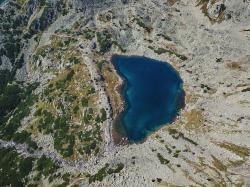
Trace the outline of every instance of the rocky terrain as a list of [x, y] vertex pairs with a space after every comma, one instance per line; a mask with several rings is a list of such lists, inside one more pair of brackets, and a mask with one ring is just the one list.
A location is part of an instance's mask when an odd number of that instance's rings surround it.
[[[250, 47], [250, 0], [104, 0], [6, 0], [0, 2], [0, 166], [0, 186], [136, 186], [250, 186]], [[168, 62], [175, 67], [182, 77], [186, 94], [186, 105], [175, 122], [162, 128], [146, 139], [143, 143], [118, 145], [113, 142], [115, 134], [112, 126], [118, 114], [122, 111], [123, 102], [118, 90], [122, 82], [110, 61], [113, 54], [138, 55]]]

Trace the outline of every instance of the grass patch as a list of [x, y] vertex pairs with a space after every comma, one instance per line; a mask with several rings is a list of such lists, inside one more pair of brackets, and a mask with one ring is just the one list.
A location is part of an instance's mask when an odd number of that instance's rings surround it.
[[105, 60], [102, 60], [98, 62], [97, 65], [99, 71], [102, 72], [103, 68], [105, 65], [105, 64], [109, 64], [109, 62]]
[[89, 183], [95, 182], [98, 181], [102, 181], [106, 176], [111, 174], [118, 173], [124, 168], [124, 164], [122, 163], [118, 163], [116, 168], [109, 168], [109, 164], [107, 162], [104, 167], [99, 170], [96, 174], [92, 175], [89, 176]]
[[[211, 22], [212, 23], [216, 23], [214, 22], [221, 23], [225, 18], [225, 13], [224, 13], [226, 9], [226, 8], [225, 4], [221, 4], [220, 10], [218, 14], [220, 14], [216, 17], [211, 17], [208, 12], [208, 10], [209, 0], [197, 0], [197, 2], [196, 6], [201, 6], [202, 13], [207, 17], [208, 17]], [[215, 5], [213, 4], [217, 2], [213, 0], [211, 1], [209, 2], [211, 2], [210, 6], [213, 5]]]
[[36, 166], [36, 170], [46, 177], [50, 175], [50, 174], [54, 174], [55, 173], [58, 168], [59, 170], [59, 166], [53, 162], [50, 158], [47, 158], [47, 157], [43, 155], [42, 157], [37, 160]]
[[226, 67], [232, 70], [241, 70], [242, 67], [241, 67], [239, 63], [235, 62], [230, 62], [226, 64]]
[[249, 92], [250, 90], [250, 86], [249, 88], [243, 89], [242, 92]]
[[151, 32], [152, 30], [153, 29], [149, 27], [140, 19], [142, 18], [135, 18], [135, 20], [137, 24], [148, 32]]
[[170, 6], [172, 6], [179, 0], [167, 0], [167, 2], [168, 2]]
[[170, 129], [172, 128], [168, 129], [170, 135], [175, 139], [177, 139], [182, 138], [182, 139], [187, 141], [192, 144], [196, 146], [199, 144], [194, 141], [186, 137], [185, 137], [183, 133], [179, 132], [175, 129]]
[[226, 142], [222, 143], [218, 143], [216, 144], [223, 148], [228, 150], [229, 151], [234, 153], [239, 156], [245, 158], [243, 157], [248, 157], [250, 154], [250, 149], [246, 147], [240, 146], [232, 143]]
[[100, 110], [101, 114], [101, 122], [102, 122], [106, 121], [107, 117], [107, 114], [104, 108], [103, 108]]
[[83, 34], [86, 39], [91, 40], [95, 37], [95, 32], [89, 29], [85, 29], [84, 31], [83, 29]]
[[23, 131], [19, 133], [16, 132], [17, 130], [21, 125], [21, 121], [24, 117], [28, 116], [30, 112], [30, 108], [34, 103], [37, 99], [37, 96], [33, 95], [32, 92], [37, 86], [37, 84], [32, 84], [24, 88], [22, 88], [18, 85], [14, 84], [15, 85], [8, 85], [3, 89], [5, 89], [2, 95], [0, 95], [0, 138], [6, 140], [13, 140], [17, 142], [18, 143], [26, 143], [28, 146], [30, 151], [37, 149], [37, 147], [36, 143], [31, 140], [30, 135], [30, 134], [25, 131]]
[[1, 174], [0, 181], [0, 186], [8, 186], [19, 187], [26, 186], [26, 185], [28, 181], [28, 176], [32, 170], [33, 166], [34, 159], [30, 157], [25, 158], [21, 156], [12, 148], [0, 148], [0, 176]]
[[97, 35], [97, 41], [99, 45], [99, 49], [101, 50], [98, 50], [102, 53], [104, 53], [108, 52], [111, 48], [113, 41], [112, 43], [111, 34], [107, 31], [105, 30], [101, 32], [97, 32], [96, 37]]
[[169, 155], [170, 153], [171, 155], [172, 151], [166, 144], [165, 147], [168, 151]]
[[169, 36], [162, 34], [157, 34], [157, 36], [161, 36], [162, 37], [166, 40], [168, 41], [172, 41], [172, 40]]
[[203, 113], [199, 110], [193, 109], [191, 111], [184, 113], [184, 118], [185, 116], [187, 123], [186, 121], [185, 128], [188, 130], [193, 130], [200, 131], [202, 127], [201, 125], [203, 124], [204, 120], [202, 114]]
[[170, 161], [169, 160], [164, 158], [160, 153], [157, 153], [157, 156], [161, 164], [165, 164], [165, 165], [169, 163]]
[[126, 51], [126, 49], [122, 48], [122, 47], [117, 41], [113, 41], [112, 43], [117, 46], [122, 53], [125, 53]]
[[213, 161], [213, 165], [218, 169], [221, 171], [222, 171], [226, 172], [227, 170], [227, 166], [225, 165], [218, 159], [212, 155]]
[[187, 60], [187, 57], [184, 55], [179, 54], [174, 51], [167, 49], [163, 48], [159, 48], [155, 49], [154, 47], [150, 46], [147, 47], [152, 50], [159, 55], [166, 53], [169, 53], [170, 55], [174, 55], [184, 61]]
[[118, 163], [116, 168], [112, 168], [108, 169], [107, 173], [109, 174], [118, 173], [124, 168], [124, 164], [122, 163]]

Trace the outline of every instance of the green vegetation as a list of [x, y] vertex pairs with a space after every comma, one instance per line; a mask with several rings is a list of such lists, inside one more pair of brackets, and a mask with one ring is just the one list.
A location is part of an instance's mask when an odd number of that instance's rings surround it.
[[54, 142], [54, 146], [57, 151], [59, 151], [60, 154], [65, 157], [70, 157], [73, 153], [73, 147], [75, 143], [75, 136], [69, 132], [69, 117], [65, 115], [63, 116], [54, 117], [52, 113], [51, 113], [46, 110], [39, 110], [35, 113], [40, 117], [38, 129], [45, 134], [53, 134]]
[[113, 41], [112, 43], [117, 46], [122, 53], [125, 53], [126, 51], [126, 49], [122, 48], [123, 47], [119, 44], [118, 43], [117, 41]]
[[56, 150], [58, 150], [61, 155], [65, 157], [69, 157], [69, 156], [73, 155], [73, 147], [75, 143], [75, 136], [72, 134], [68, 134], [70, 133], [66, 132], [59, 130], [54, 135], [54, 146]]
[[181, 138], [186, 141], [187, 141], [192, 144], [196, 146], [199, 144], [194, 141], [186, 137], [185, 137], [183, 133], [179, 132], [175, 129], [170, 129], [172, 128], [168, 129], [169, 133], [174, 139], [178, 139]]
[[65, 173], [62, 177], [62, 180], [63, 178], [64, 182], [58, 186], [59, 187], [67, 187], [68, 186], [70, 181], [70, 177], [71, 177], [69, 173]]
[[37, 84], [32, 84], [22, 89], [19, 85], [15, 84], [9, 85], [9, 84], [4, 87], [0, 96], [0, 129], [1, 135], [0, 133], [0, 138], [6, 140], [13, 140], [17, 142], [18, 143], [25, 143], [29, 146], [29, 150], [32, 151], [38, 148], [35, 142], [31, 141], [30, 134], [25, 131], [19, 132], [21, 133], [16, 133], [17, 130], [20, 126], [21, 120], [25, 117], [30, 114], [30, 108], [34, 103], [37, 98], [36, 96], [32, 95], [32, 90], [34, 90], [37, 86]]
[[41, 7], [46, 5], [46, 0], [40, 0], [39, 3], [39, 4]]
[[170, 161], [166, 159], [159, 153], [157, 153], [157, 156], [161, 164], [168, 164]]
[[84, 113], [84, 118], [83, 119], [85, 124], [88, 124], [93, 118], [93, 109], [91, 108], [89, 108], [85, 110]]
[[104, 167], [99, 170], [96, 174], [92, 175], [89, 176], [89, 183], [91, 183], [97, 181], [102, 181], [106, 176], [111, 174], [118, 173], [124, 168], [124, 164], [122, 163], [118, 163], [116, 168], [109, 168], [109, 164], [107, 162]]
[[195, 6], [199, 6], [205, 4], [206, 4], [210, 1], [208, 0], [197, 0], [197, 3], [199, 3]]
[[212, 155], [213, 161], [213, 165], [218, 169], [221, 171], [225, 171], [223, 172], [227, 171], [227, 166], [225, 165], [218, 159]]
[[84, 97], [81, 99], [81, 103], [83, 107], [87, 107], [88, 105], [88, 99]]
[[[212, 23], [216, 22], [220, 23], [221, 22], [225, 19], [224, 13], [226, 9], [226, 8], [225, 4], [221, 4], [220, 9], [218, 13], [219, 15], [215, 18], [210, 16], [208, 12], [208, 6], [209, 0], [197, 0], [197, 5], [195, 6], [201, 6], [202, 13], [207, 17], [209, 18], [209, 19]], [[217, 2], [215, 1], [210, 1], [211, 5], [213, 5]]]
[[[79, 75], [83, 73], [81, 68], [79, 68], [80, 72], [76, 67], [82, 67], [82, 64], [75, 64], [72, 69], [67, 69], [63, 74], [59, 75], [60, 77], [52, 81], [45, 90], [40, 101], [41, 102], [40, 106], [35, 113], [38, 123], [35, 125], [38, 131], [44, 134], [48, 134], [52, 135], [54, 142], [54, 148], [64, 157], [69, 157], [78, 155], [83, 155], [87, 157], [92, 154], [96, 155], [99, 153], [102, 140], [100, 123], [106, 120], [107, 116], [106, 112], [103, 108], [99, 111], [95, 107], [92, 107], [92, 97], [95, 98], [96, 96], [94, 87], [84, 80], [85, 77]], [[74, 80], [78, 80], [79, 79], [83, 79], [78, 91], [75, 89], [80, 83]], [[88, 126], [91, 125], [92, 129], [87, 131]], [[64, 103], [60, 100], [64, 97]]]
[[172, 152], [172, 150], [166, 145], [165, 144], [166, 149], [167, 149], [169, 154], [173, 153]]
[[166, 53], [168, 51], [166, 49], [162, 48], [157, 48], [159, 49], [155, 49], [154, 52], [160, 55], [161, 54]]
[[36, 169], [38, 172], [38, 176], [42, 175], [46, 177], [47, 177], [51, 174], [54, 174], [55, 173], [58, 168], [59, 170], [59, 166], [53, 162], [50, 158], [47, 158], [47, 157], [43, 155], [42, 157], [38, 159], [36, 165]]
[[31, 152], [37, 149], [38, 147], [36, 143], [37, 142], [34, 142], [31, 138], [31, 133], [25, 132], [27, 131], [21, 131], [23, 132], [18, 132], [14, 134], [13, 138], [13, 142], [14, 141], [18, 143], [26, 143], [28, 146], [28, 150]]
[[221, 4], [221, 6], [220, 13], [225, 11], [226, 9], [226, 8], [225, 4]]
[[98, 145], [101, 141], [102, 143], [102, 138], [100, 128], [96, 123], [95, 129], [83, 132], [79, 132], [78, 135], [79, 140], [84, 143], [82, 147], [82, 150], [86, 153], [84, 154], [90, 155], [93, 151], [95, 155], [98, 153], [99, 153], [99, 147]]
[[117, 41], [113, 41], [111, 37], [111, 34], [106, 30], [105, 30], [101, 32], [97, 32], [96, 37], [97, 35], [97, 41], [99, 45], [100, 51], [101, 53], [105, 53], [109, 51], [112, 46], [112, 45], [116, 45], [119, 49], [123, 53], [127, 51], [123, 48], [122, 47]]
[[42, 47], [37, 48], [35, 54], [33, 54], [33, 61], [37, 61], [39, 57], [40, 56], [45, 57], [46, 55], [46, 47], [44, 46]]
[[74, 70], [71, 70], [67, 75], [65, 80], [67, 81], [71, 81], [74, 74]]
[[[42, 14], [39, 18], [38, 23], [39, 21], [39, 29], [42, 31], [46, 29], [48, 25], [52, 20], [49, 19], [49, 17], [47, 17], [50, 11], [50, 9], [51, 5], [48, 5], [44, 7]], [[37, 24], [36, 22], [35, 24]]]
[[96, 37], [97, 35], [97, 41], [99, 45], [100, 51], [101, 53], [105, 53], [109, 51], [112, 45], [111, 34], [106, 30], [105, 30], [101, 32], [97, 32]]
[[95, 32], [89, 29], [85, 29], [84, 31], [83, 29], [83, 34], [86, 39], [91, 40], [95, 37]]
[[105, 164], [105, 166], [99, 170], [96, 174], [90, 176], [89, 179], [89, 183], [91, 183], [97, 181], [101, 181], [108, 175], [107, 170], [109, 166], [109, 164]]
[[141, 27], [145, 29], [147, 32], [151, 32], [152, 28], [148, 27], [142, 20], [142, 18], [135, 18], [136, 23]]
[[80, 60], [78, 58], [74, 57], [70, 57], [69, 60], [71, 62], [73, 62], [73, 64], [79, 64], [80, 62]]
[[[2, 42], [3, 46], [0, 50], [0, 56], [4, 55], [8, 57], [12, 64], [13, 68], [11, 72], [7, 70], [0, 70], [0, 138], [7, 140], [10, 140], [14, 138], [20, 143], [24, 143], [25, 142], [34, 149], [36, 148], [35, 143], [31, 141], [30, 137], [24, 138], [20, 138], [21, 135], [14, 135], [20, 124], [21, 119], [29, 114], [29, 108], [32, 104], [35, 97], [31, 95], [32, 89], [35, 89], [35, 84], [27, 86], [25, 86], [20, 82], [14, 82], [14, 77], [17, 69], [22, 67], [24, 63], [24, 57], [22, 54], [18, 59], [21, 49], [21, 39], [22, 33], [19, 29], [26, 24], [26, 20], [18, 21], [15, 15], [15, 11], [3, 11], [0, 17], [0, 29], [3, 30], [4, 37]], [[17, 13], [19, 10], [18, 5], [14, 3], [9, 5], [17, 6]], [[13, 32], [8, 30], [14, 28]], [[12, 118], [8, 120], [11, 116]]]
[[[44, 156], [40, 157], [42, 158], [37, 159], [30, 157], [26, 157], [22, 156], [19, 154], [17, 152], [14, 148], [0, 148], [0, 186], [11, 186], [15, 187], [34, 186], [38, 186], [42, 177], [42, 176], [51, 178], [52, 182], [54, 178], [56, 178], [60, 177], [60, 175], [56, 175], [57, 170], [59, 169], [59, 165], [55, 164], [51, 159]], [[69, 181], [69, 175], [66, 174], [62, 177], [65, 182]], [[35, 175], [28, 176], [34, 171], [36, 170]]]
[[114, 168], [109, 168], [107, 171], [108, 174], [118, 173], [124, 168], [124, 164], [122, 163], [118, 163], [116, 168], [112, 169]]
[[39, 131], [44, 133], [47, 134], [52, 133], [54, 138], [54, 145], [55, 149], [59, 151], [59, 153], [65, 157], [69, 157], [73, 154], [73, 150], [74, 142], [75, 142], [74, 135], [70, 135], [69, 129], [68, 120], [67, 116], [62, 116], [54, 117], [51, 113], [46, 110], [39, 111], [39, 110], [35, 113], [40, 114], [39, 126], [38, 127]]
[[32, 169], [34, 161], [34, 159], [30, 157], [25, 158], [18, 155], [18, 154], [14, 149], [10, 148], [0, 148], [0, 186], [6, 186], [21, 187], [26, 185], [28, 181], [28, 176]]
[[250, 90], [250, 86], [249, 88], [243, 89], [242, 92], [249, 92]]
[[[29, 152], [31, 152], [39, 148], [33, 140], [31, 136], [32, 130], [37, 133], [36, 125], [33, 124], [33, 120], [27, 120], [24, 128], [20, 128], [24, 118], [29, 116], [36, 103], [41, 99], [45, 102], [52, 101], [53, 97], [49, 93], [46, 97], [34, 95], [33, 90], [38, 86], [36, 83], [32, 84], [15, 81], [15, 76], [17, 69], [21, 68], [25, 62], [24, 59], [24, 55], [20, 53], [22, 46], [25, 46], [26, 39], [30, 38], [31, 34], [24, 34], [22, 29], [26, 28], [28, 20], [26, 13], [21, 5], [26, 2], [23, 0], [19, 0], [10, 2], [6, 10], [0, 10], [0, 26], [1, 34], [3, 34], [0, 50], [0, 57], [4, 55], [8, 57], [13, 67], [11, 71], [5, 70], [0, 70], [0, 139], [8, 141], [12, 140], [13, 141], [20, 144], [27, 144]], [[13, 148], [0, 148], [0, 186], [11, 186], [15, 187], [30, 186], [39, 186], [41, 181], [42, 176], [48, 177], [50, 182], [54, 182], [53, 178], [57, 178], [60, 173], [56, 173], [59, 166], [50, 159], [43, 156], [42, 158], [38, 159], [19, 155]], [[41, 129], [42, 132], [50, 133], [54, 133], [54, 126], [60, 126], [54, 122], [60, 117], [48, 109], [44, 111], [42, 107], [37, 110], [35, 116], [40, 119], [44, 125]], [[40, 18], [41, 26], [45, 28], [47, 24], [51, 23], [56, 15], [49, 14], [49, 8], [45, 7], [44, 12]], [[70, 38], [57, 44], [61, 46], [61, 47], [70, 45], [76, 42], [75, 40]], [[72, 139], [63, 133], [58, 133], [58, 139], [63, 138], [62, 142], [68, 143], [68, 141], [63, 139], [70, 139], [70, 144]], [[77, 58], [69, 58], [70, 62], [77, 64], [81, 61]], [[38, 2], [39, 6], [46, 6], [46, 0], [42, 0]], [[43, 49], [39, 50], [40, 54], [45, 55], [50, 53]], [[70, 82], [74, 74], [74, 72], [70, 72], [67, 78]], [[69, 181], [69, 176], [63, 175], [63, 179], [65, 182]], [[64, 86], [65, 82], [58, 85], [66, 88]], [[68, 155], [68, 148], [64, 154]], [[2, 63], [0, 59], [0, 64]]]
[[14, 37], [9, 37], [9, 38], [7, 37], [3, 43], [4, 43], [4, 54], [10, 59], [12, 64], [14, 65], [15, 61], [15, 60], [20, 52], [21, 51], [21, 47], [20, 40], [18, 39], [14, 39]]
[[109, 22], [112, 18], [113, 17], [109, 14], [100, 14], [98, 17], [99, 20], [103, 22]]
[[101, 71], [102, 71], [102, 69], [104, 65], [109, 63], [109, 62], [105, 60], [101, 60], [101, 61], [97, 63], [98, 70]]
[[[37, 159], [33, 167], [33, 171], [35, 171], [34, 175], [32, 176], [28, 186], [39, 186], [41, 183], [42, 179], [48, 179], [49, 183], [54, 182], [55, 182], [54, 185], [57, 186], [62, 186], [60, 187], [66, 186], [69, 184], [70, 176], [68, 173], [63, 174], [58, 171], [60, 168], [60, 166], [54, 162], [51, 158], [49, 158], [44, 155]], [[59, 184], [55, 184], [58, 179], [60, 180], [63, 179], [63, 182]]]
[[0, 122], [4, 123], [3, 122], [5, 116], [12, 111], [19, 105], [22, 100], [27, 100], [31, 94], [32, 90], [36, 88], [37, 86], [37, 84], [30, 84], [30, 85], [23, 88], [21, 84], [19, 82], [19, 84], [13, 81], [13, 72], [9, 72], [8, 70], [0, 70]]
[[164, 38], [165, 40], [172, 41], [172, 40], [169, 36], [162, 34], [157, 34], [157, 36], [160, 36]]
[[155, 49], [154, 47], [150, 46], [147, 47], [152, 50], [156, 53], [160, 55], [164, 53], [169, 53], [170, 55], [174, 55], [184, 61], [187, 60], [187, 57], [183, 55], [179, 54], [174, 51], [168, 49], [162, 48]]
[[106, 112], [104, 108], [102, 108], [101, 111], [101, 122], [102, 122], [106, 121], [107, 117], [107, 116]]
[[179, 153], [182, 152], [180, 150], [176, 150], [173, 156], [173, 157], [178, 158], [179, 157]]
[[230, 151], [238, 155], [239, 156], [245, 158], [243, 157], [247, 157], [250, 156], [250, 149], [246, 147], [241, 146], [233, 144], [234, 143], [225, 142], [223, 143], [218, 143], [219, 146], [228, 150], [229, 151]]
[[73, 44], [77, 42], [79, 40], [77, 40], [73, 38], [65, 38], [67, 39], [63, 41], [64, 45], [62, 46], [68, 46], [69, 44]]
[[22, 95], [22, 91], [18, 84], [11, 84], [13, 85], [8, 85], [4, 88], [2, 92], [3, 92], [1, 96], [0, 97], [0, 118], [2, 118], [8, 114], [10, 112], [15, 109], [20, 102], [22, 98], [21, 93]]

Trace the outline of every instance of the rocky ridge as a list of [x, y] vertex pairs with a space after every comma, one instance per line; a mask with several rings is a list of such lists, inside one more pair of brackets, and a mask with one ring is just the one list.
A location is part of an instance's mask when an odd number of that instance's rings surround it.
[[[23, 171], [23, 175], [17, 177], [17, 184], [49, 186], [56, 185], [105, 186], [153, 186], [157, 185], [202, 186], [249, 186], [249, 158], [250, 154], [249, 139], [249, 69], [250, 65], [249, 18], [250, 5], [248, 1], [218, 0], [220, 1], [206, 0], [197, 1], [179, 0], [157, 1], [152, 0], [142, 1], [57, 1], [15, 0], [1, 4], [0, 37], [1, 113], [0, 144], [2, 148], [0, 154], [11, 155], [22, 162], [9, 163], [18, 168], [22, 168], [23, 163], [29, 163], [29, 171]], [[117, 90], [121, 82], [109, 60], [113, 54], [140, 55], [169, 62], [179, 71], [184, 83], [186, 94], [186, 106], [177, 121], [161, 129], [150, 136], [144, 143], [122, 146], [114, 145], [112, 141], [112, 127], [113, 121], [122, 108], [122, 100]], [[0, 180], [2, 186], [13, 184], [11, 179]]]

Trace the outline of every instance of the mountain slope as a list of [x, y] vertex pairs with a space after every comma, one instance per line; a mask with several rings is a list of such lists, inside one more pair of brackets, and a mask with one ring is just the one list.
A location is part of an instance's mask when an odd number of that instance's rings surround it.
[[[250, 48], [249, 1], [220, 0], [192, 1], [188, 0], [148, 1], [107, 1], [59, 0], [55, 1], [21, 0], [4, 1], [0, 6], [0, 149], [1, 186], [65, 186], [69, 185], [92, 186], [153, 186], [157, 185], [202, 186], [249, 186], [249, 159], [250, 153], [249, 140], [249, 86]], [[178, 70], [184, 81], [186, 96], [186, 105], [179, 118], [172, 124], [162, 128], [149, 137], [142, 144], [122, 145], [114, 145], [112, 124], [122, 110], [123, 102], [118, 90], [122, 81], [110, 62], [112, 54], [140, 55], [168, 62]]]

